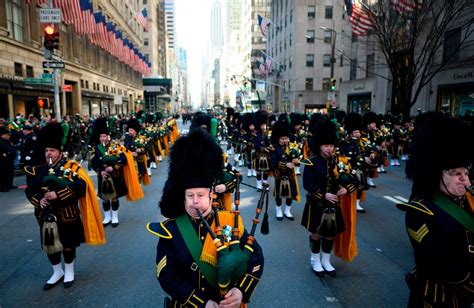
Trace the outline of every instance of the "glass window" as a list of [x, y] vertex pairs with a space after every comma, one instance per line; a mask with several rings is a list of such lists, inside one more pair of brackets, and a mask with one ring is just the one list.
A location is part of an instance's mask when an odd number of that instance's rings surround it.
[[325, 19], [332, 19], [333, 17], [333, 7], [331, 6], [326, 6], [325, 9]]
[[289, 67], [291, 70], [292, 66], [293, 57], [289, 57]]
[[330, 67], [331, 65], [331, 56], [330, 54], [327, 54], [323, 55], [323, 66], [326, 67]]
[[149, 45], [149, 41], [148, 38], [145, 38], [144, 41], [144, 46], [148, 46]]
[[307, 32], [305, 38], [306, 36], [306, 42], [309, 43], [314, 43], [315, 37], [315, 31], [313, 30], [307, 30]]
[[284, 40], [284, 50], [286, 50], [287, 46], [286, 37]]
[[23, 77], [23, 67], [21, 63], [14, 63], [15, 76], [18, 76]]
[[327, 43], [331, 43], [332, 41], [332, 31], [328, 30], [325, 30], [324, 33], [324, 42]]
[[357, 59], [351, 59], [350, 68], [350, 80], [355, 80], [357, 77]]
[[[82, 79], [81, 78], [80, 83], [81, 88], [84, 88], [84, 80]], [[95, 87], [95, 84], [94, 85]]]
[[306, 57], [306, 67], [313, 67], [314, 65], [314, 55], [312, 54], [307, 54]]
[[312, 91], [313, 89], [313, 78], [306, 78], [305, 81], [305, 90]]
[[459, 61], [459, 55], [461, 36], [461, 28], [457, 28], [446, 32], [444, 37], [443, 60], [443, 61], [447, 61], [452, 62]]
[[367, 55], [367, 68], [366, 66], [367, 77], [372, 77], [374, 76], [374, 72], [375, 56], [374, 54], [370, 54], [372, 55]]
[[292, 46], [292, 40], [293, 38], [291, 33], [290, 32], [289, 39], [289, 46]]
[[290, 12], [290, 23], [292, 23], [293, 19], [293, 9], [291, 9]]
[[22, 17], [21, 0], [6, 0], [6, 12], [8, 32], [8, 36], [18, 41], [23, 42], [23, 22]]
[[315, 18], [315, 6], [313, 5], [308, 5], [308, 9], [307, 14], [308, 18], [313, 19]]
[[26, 68], [26, 77], [33, 78], [34, 76], [34, 71], [32, 66], [27, 65]]

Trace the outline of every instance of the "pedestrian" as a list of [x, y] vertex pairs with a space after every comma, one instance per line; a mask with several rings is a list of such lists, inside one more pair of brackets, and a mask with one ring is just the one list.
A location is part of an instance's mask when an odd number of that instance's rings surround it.
[[[147, 224], [147, 229], [159, 237], [156, 260], [156, 276], [162, 288], [172, 299], [165, 299], [165, 307], [239, 307], [250, 300], [263, 272], [264, 260], [261, 248], [256, 241], [250, 243], [240, 217], [238, 215], [238, 225], [234, 225], [234, 213], [226, 211], [219, 211], [211, 205], [211, 187], [222, 171], [223, 166], [222, 149], [204, 129], [195, 129], [187, 135], [179, 138], [171, 149], [169, 171], [160, 205], [162, 215], [170, 219], [163, 222]], [[234, 233], [226, 234], [218, 233], [224, 229], [233, 229]], [[234, 247], [229, 251], [228, 245]], [[217, 237], [213, 240], [214, 233]]]
[[466, 140], [466, 136], [474, 136], [473, 126], [458, 119], [450, 118], [438, 113], [424, 113], [416, 119], [413, 143], [413, 153], [408, 163], [413, 164], [408, 175], [413, 181], [411, 196], [407, 203], [396, 204], [398, 208], [405, 211], [405, 226], [414, 254], [415, 269], [405, 277], [410, 290], [408, 307], [471, 307], [474, 302], [474, 223], [473, 212], [474, 204], [472, 192], [467, 189], [471, 186], [469, 174], [474, 158], [472, 143]]
[[2, 170], [2, 174], [0, 177], [0, 192], [7, 192], [11, 189], [18, 188], [13, 185], [14, 175], [14, 166], [16, 155], [16, 151], [11, 142], [10, 141], [10, 130], [6, 127], [0, 127], [0, 169]]
[[305, 166], [303, 176], [303, 186], [307, 193], [307, 199], [303, 213], [301, 223], [310, 233], [309, 239], [311, 251], [311, 265], [313, 270], [317, 276], [323, 277], [325, 273], [331, 276], [336, 276], [336, 271], [330, 261], [331, 254], [334, 244], [334, 237], [345, 230], [341, 207], [341, 200], [342, 196], [352, 193], [356, 188], [348, 174], [338, 173], [334, 148], [337, 143], [336, 126], [329, 119], [321, 119], [315, 126], [310, 144], [310, 149], [314, 156], [309, 159], [310, 163]]
[[35, 166], [43, 161], [44, 157], [44, 153], [40, 153], [43, 157], [39, 157], [39, 154], [37, 150], [37, 136], [34, 130], [33, 124], [29, 122], [25, 122], [22, 128], [23, 135], [21, 139], [21, 145], [20, 164], [23, 166]]
[[[40, 132], [39, 141], [44, 151], [47, 164], [35, 166], [28, 166], [24, 167], [27, 177], [27, 186], [25, 193], [30, 202], [34, 206], [36, 219], [40, 227], [40, 234], [43, 251], [47, 254], [53, 268], [53, 273], [44, 286], [44, 290], [49, 290], [62, 281], [64, 288], [70, 288], [74, 282], [74, 261], [76, 254], [76, 248], [82, 243], [86, 242], [93, 245], [97, 245], [105, 243], [104, 233], [100, 211], [92, 180], [88, 177], [87, 173], [77, 162], [66, 159], [63, 153], [63, 131], [59, 122], [45, 126]], [[64, 261], [64, 271], [61, 262], [61, 254]]]
[[91, 154], [91, 165], [93, 170], [97, 173], [98, 179], [98, 195], [102, 200], [104, 215], [103, 225], [107, 226], [111, 223], [113, 227], [117, 227], [119, 223], [118, 213], [120, 205], [119, 198], [126, 196], [129, 201], [135, 201], [144, 197], [142, 189], [139, 183], [138, 175], [134, 163], [133, 155], [121, 144], [117, 141], [112, 141], [110, 135], [107, 119], [104, 117], [96, 119], [93, 126], [93, 133], [92, 137], [95, 145], [94, 150]]

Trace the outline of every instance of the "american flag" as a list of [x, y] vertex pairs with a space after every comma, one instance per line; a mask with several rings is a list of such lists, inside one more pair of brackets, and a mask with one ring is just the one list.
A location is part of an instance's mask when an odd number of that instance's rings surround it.
[[258, 24], [260, 27], [261, 31], [264, 36], [266, 36], [267, 28], [267, 21], [264, 17], [259, 14], [258, 17]]
[[259, 72], [263, 75], [267, 74], [266, 73], [266, 66], [263, 64], [265, 63], [263, 63], [258, 60], [256, 60], [256, 65], [259, 70]]
[[358, 2], [354, 2], [351, 0], [345, 0], [346, 8], [347, 15], [349, 16], [349, 22], [351, 26], [352, 30], [355, 35], [367, 35], [368, 32], [373, 26], [368, 14], [369, 14], [368, 10], [360, 5]]
[[149, 24], [148, 26], [147, 11], [145, 7], [144, 9], [138, 12], [136, 16], [138, 21], [143, 27], [145, 32], [149, 32], [148, 31]]
[[392, 2], [396, 10], [401, 14], [410, 14], [421, 8], [422, 2], [422, 0], [392, 0]]
[[263, 56], [263, 61], [266, 69], [266, 73], [267, 75], [272, 73], [272, 58], [265, 54]]

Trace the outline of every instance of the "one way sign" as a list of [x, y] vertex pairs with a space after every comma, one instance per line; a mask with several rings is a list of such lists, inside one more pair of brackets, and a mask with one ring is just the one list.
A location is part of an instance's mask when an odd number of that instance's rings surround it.
[[43, 64], [43, 68], [53, 68], [57, 69], [61, 68], [64, 69], [65, 67], [65, 66], [64, 62], [52, 62], [44, 61]]

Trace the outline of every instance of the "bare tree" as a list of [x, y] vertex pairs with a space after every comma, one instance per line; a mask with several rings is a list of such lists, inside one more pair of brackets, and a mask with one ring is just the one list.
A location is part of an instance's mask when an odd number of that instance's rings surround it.
[[[367, 0], [362, 3], [362, 9], [367, 15], [373, 27], [370, 31], [385, 59], [392, 76], [392, 111], [401, 113], [405, 116], [409, 116], [411, 107], [416, 103], [422, 90], [440, 71], [473, 62], [474, 34], [474, 0], [411, 0], [412, 10], [402, 10], [395, 5], [399, 0]], [[459, 55], [469, 48], [472, 52], [460, 62]]]

